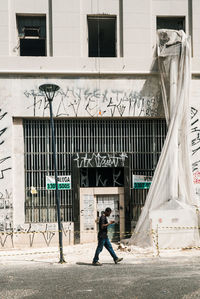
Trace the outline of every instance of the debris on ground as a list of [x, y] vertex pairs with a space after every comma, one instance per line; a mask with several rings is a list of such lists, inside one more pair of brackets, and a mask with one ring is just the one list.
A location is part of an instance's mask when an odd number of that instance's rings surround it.
[[126, 251], [127, 252], [128, 251], [129, 252], [132, 250], [126, 246], [122, 243], [119, 243], [119, 245], [117, 249], [118, 250], [122, 251]]

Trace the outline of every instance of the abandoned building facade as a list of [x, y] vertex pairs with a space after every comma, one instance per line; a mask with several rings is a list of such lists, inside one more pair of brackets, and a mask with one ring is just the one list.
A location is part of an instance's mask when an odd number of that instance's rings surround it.
[[69, 244], [95, 241], [97, 229], [96, 219], [108, 205], [113, 211], [112, 216], [117, 223], [110, 231], [111, 239], [123, 238], [130, 235], [137, 221], [145, 201], [152, 178], [166, 137], [167, 129], [164, 113], [156, 55], [157, 29], [165, 29], [184, 30], [191, 38], [191, 87], [190, 110], [191, 124], [189, 132], [191, 139], [192, 168], [196, 193], [200, 195], [200, 126], [199, 122], [200, 108], [200, 8], [199, 0], [138, 0], [42, 0], [38, 1], [24, 0], [2, 0], [0, 10], [0, 208], [0, 232], [1, 246], [8, 247], [33, 246], [57, 244], [57, 219], [55, 195], [52, 178], [54, 171], [52, 160], [52, 141], [48, 102], [39, 87], [44, 84], [55, 84], [59, 86], [52, 103], [54, 118], [59, 183], [60, 205], [64, 244]]

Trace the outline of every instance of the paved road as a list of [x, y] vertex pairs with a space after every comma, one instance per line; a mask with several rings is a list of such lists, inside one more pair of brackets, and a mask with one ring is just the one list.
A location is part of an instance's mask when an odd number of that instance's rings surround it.
[[105, 262], [102, 267], [95, 267], [88, 263], [80, 262], [73, 264], [61, 264], [44, 261], [24, 261], [20, 260], [0, 262], [0, 299], [34, 298], [49, 299], [54, 298], [58, 299], [62, 298], [75, 299], [83, 298], [92, 299], [96, 298], [113, 299], [119, 298], [140, 299], [155, 299], [159, 298], [179, 299], [200, 298], [200, 257], [185, 257], [149, 258], [131, 263], [128, 259], [117, 265], [113, 264], [110, 260]]

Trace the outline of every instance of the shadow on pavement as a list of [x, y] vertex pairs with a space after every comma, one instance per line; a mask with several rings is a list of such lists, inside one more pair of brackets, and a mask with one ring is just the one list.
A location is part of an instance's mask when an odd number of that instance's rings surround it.
[[91, 263], [78, 262], [75, 264], [79, 265], [83, 265], [92, 266], [94, 265]]
[[[95, 266], [91, 263], [80, 262], [76, 262], [77, 265], [85, 265], [90, 266], [97, 267], [99, 266]], [[113, 266], [111, 265], [118, 266], [121, 264], [109, 263], [102, 263], [102, 267], [104, 265], [110, 265]], [[122, 262], [121, 265], [123, 265]]]

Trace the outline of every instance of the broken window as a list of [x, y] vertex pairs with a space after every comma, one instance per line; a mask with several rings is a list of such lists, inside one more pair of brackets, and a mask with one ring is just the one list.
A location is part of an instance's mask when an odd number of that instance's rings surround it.
[[46, 56], [46, 17], [44, 16], [17, 16], [17, 23], [19, 39], [20, 56]]
[[96, 17], [90, 16], [88, 18], [88, 43], [89, 57], [116, 57], [116, 17], [104, 17], [100, 16]]
[[157, 29], [168, 29], [177, 30], [181, 30], [185, 31], [185, 17], [157, 17]]

